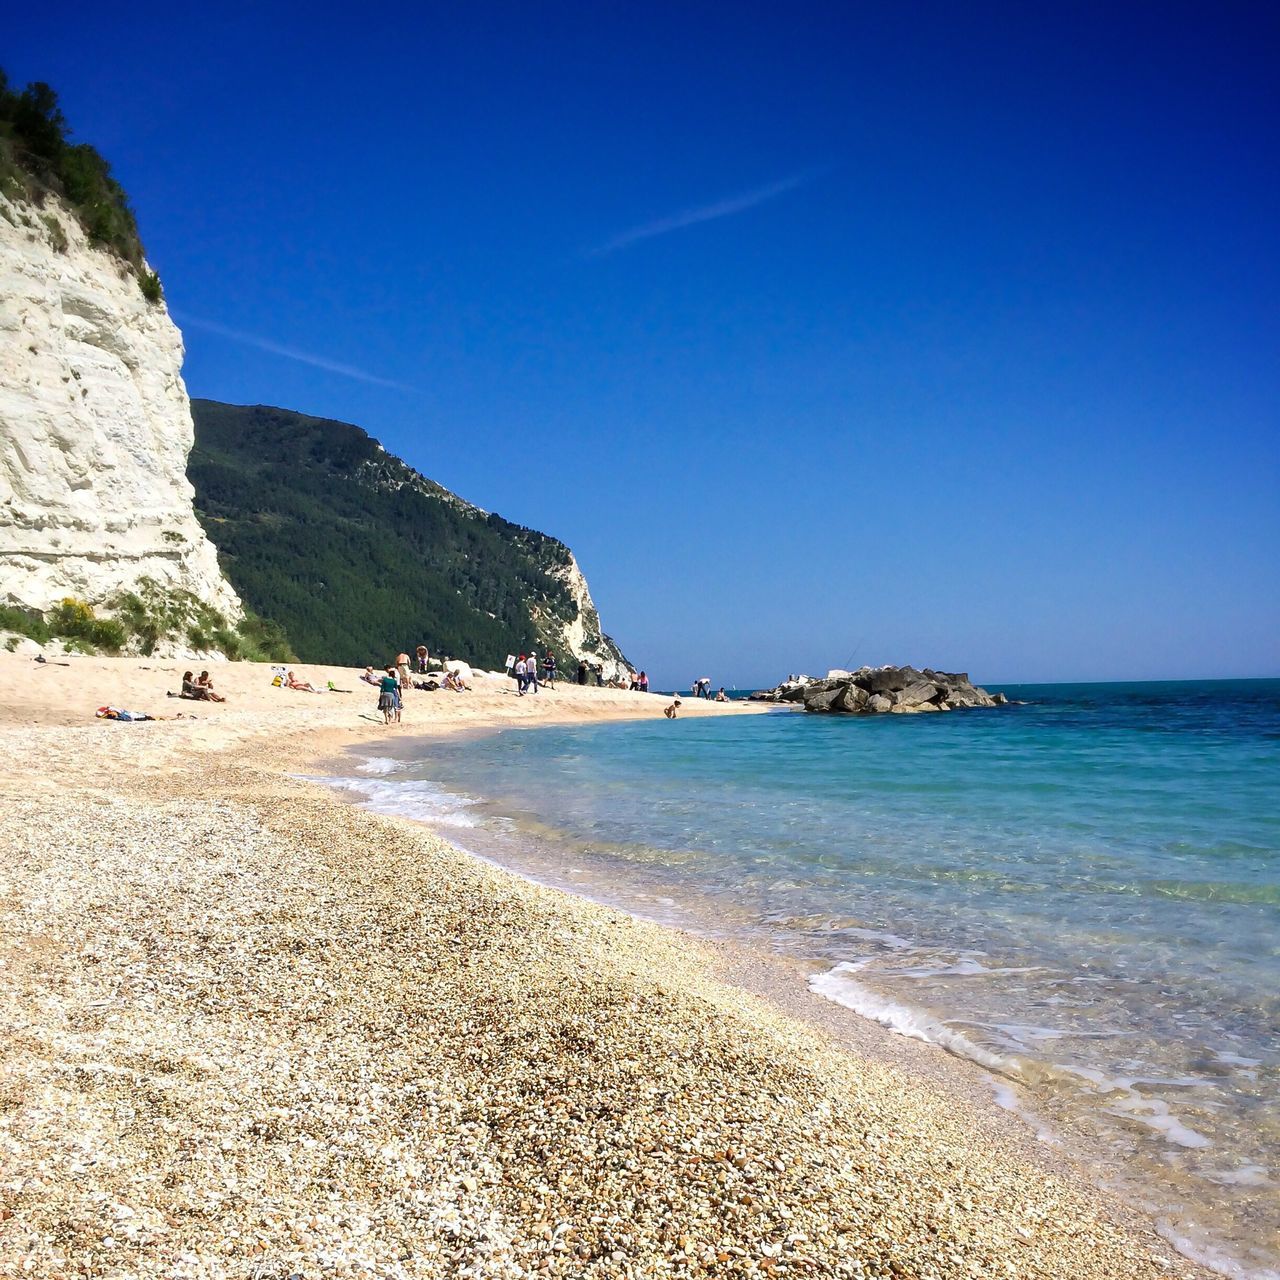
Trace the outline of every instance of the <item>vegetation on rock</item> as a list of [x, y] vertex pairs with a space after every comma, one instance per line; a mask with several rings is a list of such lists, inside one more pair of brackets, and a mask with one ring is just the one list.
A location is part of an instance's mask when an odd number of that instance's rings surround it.
[[186, 591], [168, 591], [150, 580], [144, 580], [134, 592], [123, 592], [103, 607], [110, 612], [102, 617], [87, 603], [68, 596], [46, 613], [0, 604], [0, 630], [23, 635], [43, 645], [57, 639], [68, 649], [81, 652], [116, 654], [127, 651], [150, 657], [161, 645], [188, 648], [207, 653], [221, 653], [232, 660], [287, 661], [295, 657], [279, 625], [250, 615], [233, 625], [222, 614]]
[[[223, 571], [247, 606], [284, 626], [301, 660], [358, 665], [385, 662], [396, 650], [420, 642], [437, 652], [498, 668], [513, 649], [559, 643], [558, 631], [578, 619], [578, 604], [565, 579], [573, 558], [563, 543], [465, 503], [388, 453], [360, 427], [264, 406], [236, 406], [195, 399], [192, 403], [196, 440], [188, 464], [198, 518], [218, 550]], [[601, 637], [601, 658], [614, 657], [612, 643]]]
[[[143, 247], [126, 193], [111, 173], [109, 164], [91, 144], [71, 142], [71, 131], [60, 108], [56, 92], [44, 82], [34, 82], [19, 90], [10, 86], [4, 71], [0, 68], [0, 193], [40, 205], [50, 193], [61, 197], [74, 212], [91, 240], [116, 254], [134, 269], [144, 296], [151, 302], [159, 302], [162, 296], [159, 278], [145, 266]], [[53, 243], [65, 251], [66, 239], [53, 219]]]

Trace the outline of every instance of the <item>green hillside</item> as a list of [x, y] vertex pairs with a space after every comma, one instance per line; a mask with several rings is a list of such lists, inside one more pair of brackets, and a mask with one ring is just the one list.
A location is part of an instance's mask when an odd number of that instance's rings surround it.
[[195, 443], [188, 464], [198, 518], [217, 547], [226, 576], [251, 610], [283, 626], [300, 660], [358, 665], [384, 662], [398, 650], [425, 642], [433, 654], [455, 655], [487, 667], [501, 667], [506, 654], [531, 644], [553, 645], [565, 666], [567, 627], [583, 623], [585, 656], [607, 662], [621, 657], [611, 640], [601, 635], [593, 606], [581, 607], [571, 588], [572, 555], [563, 543], [470, 506], [386, 452], [362, 428], [267, 406], [236, 406], [194, 399]]

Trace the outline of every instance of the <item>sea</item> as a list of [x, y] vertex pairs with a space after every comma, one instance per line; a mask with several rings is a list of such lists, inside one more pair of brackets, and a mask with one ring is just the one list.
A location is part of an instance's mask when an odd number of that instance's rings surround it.
[[815, 995], [979, 1065], [998, 1098], [1118, 1196], [1147, 1214], [1173, 1247], [1229, 1277], [1280, 1280], [1280, 680], [998, 686], [1011, 705], [924, 716], [818, 716], [787, 708], [756, 716], [679, 718], [612, 723], [517, 729], [368, 748], [347, 776], [326, 779], [374, 809], [419, 818], [471, 852], [638, 915], [791, 956]]

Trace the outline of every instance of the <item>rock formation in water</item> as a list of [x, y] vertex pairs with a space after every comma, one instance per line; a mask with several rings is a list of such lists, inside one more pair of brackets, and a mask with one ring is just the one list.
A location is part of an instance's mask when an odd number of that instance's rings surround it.
[[878, 668], [864, 667], [854, 672], [831, 670], [825, 678], [817, 679], [804, 675], [793, 675], [773, 689], [751, 694], [753, 700], [802, 704], [806, 711], [863, 714], [889, 713], [906, 714], [946, 711], [962, 708], [1004, 705], [1008, 701], [1003, 693], [993, 694], [971, 683], [967, 673], [951, 673], [910, 667], [883, 666]]
[[53, 193], [33, 203], [11, 189], [0, 197], [0, 602], [45, 612], [69, 596], [93, 604], [108, 604], [122, 592], [144, 590], [171, 598], [188, 594], [233, 621], [242, 615], [240, 601], [220, 571], [215, 550], [195, 518], [186, 465], [194, 434], [188, 398], [180, 373], [184, 344], [161, 299], [144, 297], [136, 269], [109, 248], [92, 243], [75, 211]]

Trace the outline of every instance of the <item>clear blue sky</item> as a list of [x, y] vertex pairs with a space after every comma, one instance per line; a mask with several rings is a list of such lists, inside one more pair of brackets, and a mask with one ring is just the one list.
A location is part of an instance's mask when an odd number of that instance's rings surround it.
[[791, 671], [888, 660], [964, 668], [983, 680], [1280, 675], [1280, 9], [1260, 4], [1025, 5], [405, 5], [333, 6], [29, 5], [8, 20], [0, 58], [13, 80], [52, 82], [79, 137], [99, 145], [133, 198], [149, 253], [187, 338], [190, 393], [235, 402], [267, 402], [358, 423], [429, 475], [482, 506], [565, 539], [579, 555], [608, 628], [658, 682], [769, 683]]

